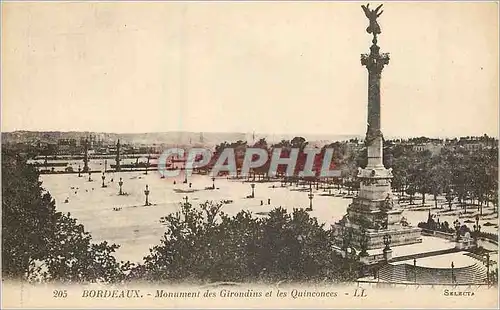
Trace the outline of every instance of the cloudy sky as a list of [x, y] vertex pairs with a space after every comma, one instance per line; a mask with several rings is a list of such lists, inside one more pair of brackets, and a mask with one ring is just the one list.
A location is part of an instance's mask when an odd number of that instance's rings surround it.
[[[360, 54], [368, 51], [371, 38], [365, 31], [368, 23], [359, 3], [306, 2], [254, 3], [38, 3], [2, 3], [2, 131], [25, 130], [83, 130], [112, 132], [199, 131], [336, 134], [364, 134], [366, 130], [367, 73], [360, 63]], [[496, 3], [386, 3], [380, 21], [383, 33], [378, 40], [383, 52], [391, 52], [391, 61], [382, 73], [382, 127], [386, 136], [417, 136], [498, 135], [498, 9]]]

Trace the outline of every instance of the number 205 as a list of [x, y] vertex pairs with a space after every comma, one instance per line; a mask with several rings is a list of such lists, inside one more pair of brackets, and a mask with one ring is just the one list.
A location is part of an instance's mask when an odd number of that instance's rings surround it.
[[54, 290], [53, 293], [53, 297], [56, 298], [63, 298], [67, 297], [67, 291], [65, 290]]

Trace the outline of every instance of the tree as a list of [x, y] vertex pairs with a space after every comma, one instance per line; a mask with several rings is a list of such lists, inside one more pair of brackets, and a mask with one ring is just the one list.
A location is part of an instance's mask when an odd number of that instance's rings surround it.
[[291, 146], [290, 141], [286, 140], [281, 140], [281, 141], [277, 143], [272, 145], [272, 148], [290, 148]]
[[307, 146], [308, 142], [306, 142], [306, 139], [302, 137], [294, 137], [290, 142], [292, 148], [298, 148], [301, 150], [305, 150], [303, 149]]
[[[266, 139], [262, 138], [253, 145], [254, 148], [259, 148], [265, 150], [267, 154], [266, 162], [261, 166], [253, 169], [254, 174], [258, 173], [260, 177], [262, 175], [266, 175], [269, 179], [269, 172], [272, 154], [270, 149], [268, 149], [268, 145]], [[258, 155], [254, 154], [252, 161], [256, 161], [258, 159]]]
[[452, 206], [453, 196], [452, 191], [449, 187], [448, 189], [447, 187], [446, 194], [445, 198], [448, 204], [449, 209], [450, 211], [452, 210]]
[[265, 138], [262, 138], [260, 139], [255, 143], [253, 147], [258, 148], [267, 149], [268, 145], [267, 146], [267, 142]]
[[437, 196], [444, 192], [445, 190], [449, 188], [449, 181], [451, 177], [449, 168], [442, 162], [440, 157], [432, 159], [430, 167], [428, 172], [428, 176], [429, 180], [428, 181], [430, 192], [434, 198], [435, 208], [437, 208]]
[[20, 158], [4, 153], [2, 157], [2, 255], [2, 275], [4, 279], [11, 279], [27, 281], [91, 282], [118, 282], [124, 279], [126, 271], [131, 267], [130, 263], [118, 262], [112, 255], [119, 246], [105, 242], [97, 244], [91, 242], [91, 237], [79, 223], [68, 214], [57, 213], [54, 201], [48, 192], [43, 192], [37, 171]]
[[496, 193], [494, 193], [492, 197], [493, 206], [494, 206], [493, 211], [496, 215], [498, 211], [498, 194]]
[[392, 182], [392, 186], [395, 190], [399, 192], [399, 199], [405, 191], [408, 181], [409, 176], [408, 175], [409, 160], [407, 156], [403, 156], [394, 158], [392, 167], [394, 176]]
[[266, 218], [254, 218], [249, 211], [241, 211], [232, 217], [222, 213], [222, 203], [208, 201], [195, 208], [189, 203], [182, 203], [181, 211], [162, 218], [168, 229], [160, 244], [152, 248], [143, 265], [136, 268], [134, 275], [152, 281], [247, 281], [259, 281], [272, 282], [284, 280], [294, 280], [313, 281], [327, 279], [338, 281], [352, 280], [358, 275], [349, 271], [348, 266], [355, 268], [356, 264], [351, 261], [344, 259], [333, 251], [333, 230], [327, 230], [302, 209], [296, 209], [289, 215], [285, 209], [279, 208], [272, 210]]

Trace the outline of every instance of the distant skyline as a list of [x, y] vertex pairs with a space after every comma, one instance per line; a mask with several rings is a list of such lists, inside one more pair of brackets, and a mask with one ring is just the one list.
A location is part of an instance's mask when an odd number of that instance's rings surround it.
[[[366, 134], [359, 134], [341, 133], [337, 134], [331, 133], [310, 133], [304, 132], [300, 133], [296, 132], [282, 133], [254, 132], [240, 132], [218, 131], [175, 131], [153, 132], [110, 132], [92, 131], [84, 130], [80, 131], [74, 130], [69, 131], [51, 130], [15, 130], [13, 131], [3, 131], [4, 133], [27, 132], [31, 132], [46, 133], [50, 132], [71, 133], [88, 132], [92, 134], [130, 135], [151, 134], [187, 133], [196, 134], [202, 133], [203, 134], [245, 134], [250, 136], [254, 133], [257, 141], [260, 137], [269, 136], [277, 136], [275, 137], [286, 136], [292, 137], [301, 136], [310, 136], [330, 138], [333, 137], [350, 137], [364, 139]], [[469, 135], [441, 136], [424, 136], [420, 135], [416, 136], [388, 135], [384, 135], [384, 139], [403, 139], [425, 137], [429, 138], [450, 139], [469, 136], [476, 137], [480, 137], [486, 134], [491, 137], [499, 137], [496, 135], [488, 135], [486, 132], [481, 134]]]
[[[344, 135], [364, 135], [366, 131], [367, 96], [367, 73], [360, 63], [360, 54], [369, 52], [371, 36], [365, 32], [368, 22], [359, 3], [317, 2], [166, 3], [152, 2], [130, 3], [8, 2], [2, 5], [2, 131], [86, 131], [118, 133], [168, 132], [172, 131], [261, 133], [265, 134]], [[382, 52], [390, 52], [391, 60], [382, 73], [382, 131], [386, 137], [450, 137], [474, 135], [498, 136], [498, 6], [492, 2], [393, 3], [388, 1], [379, 20], [382, 30], [379, 40]]]

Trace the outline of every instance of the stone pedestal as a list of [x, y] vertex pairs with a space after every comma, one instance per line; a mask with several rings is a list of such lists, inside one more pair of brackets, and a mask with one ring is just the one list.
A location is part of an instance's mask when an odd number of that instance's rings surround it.
[[384, 257], [385, 261], [387, 261], [391, 259], [392, 257], [392, 249], [388, 248], [390, 249], [384, 249], [383, 252]]
[[356, 249], [361, 250], [361, 245], [360, 241], [363, 236], [366, 236], [367, 240], [366, 250], [381, 249], [385, 247], [383, 240], [384, 236], [389, 235], [391, 238], [391, 246], [397, 246], [413, 244], [422, 242], [421, 229], [417, 227], [396, 225], [392, 226], [387, 229], [367, 229], [359, 225], [340, 221], [334, 225], [336, 233], [337, 244], [341, 245], [344, 238], [344, 234], [346, 230], [350, 232], [352, 237], [350, 245]]
[[391, 190], [390, 181], [392, 177], [392, 173], [391, 169], [387, 169], [383, 167], [368, 167], [364, 169], [359, 169], [357, 177], [360, 179], [360, 192], [358, 197], [354, 198], [352, 202], [347, 209], [347, 213], [341, 221], [335, 225], [336, 229], [336, 234], [339, 242], [343, 242], [346, 235], [350, 236], [350, 243], [354, 248], [361, 249], [361, 238], [366, 237], [366, 250], [384, 248], [383, 237], [387, 235], [391, 236], [391, 246], [394, 246], [418, 243], [422, 241], [420, 228], [408, 226], [404, 220], [402, 215], [403, 211], [394, 201]]

